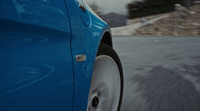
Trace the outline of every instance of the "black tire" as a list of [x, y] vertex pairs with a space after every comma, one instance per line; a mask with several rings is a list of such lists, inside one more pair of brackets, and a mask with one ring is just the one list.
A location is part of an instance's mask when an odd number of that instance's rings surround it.
[[103, 55], [107, 55], [111, 57], [113, 60], [114, 58], [114, 60], [118, 66], [120, 74], [121, 84], [120, 98], [119, 101], [117, 111], [120, 111], [121, 106], [122, 102], [123, 95], [124, 83], [123, 71], [120, 59], [119, 58], [119, 57], [115, 51], [112, 47], [104, 43], [101, 43], [98, 50], [97, 56]]

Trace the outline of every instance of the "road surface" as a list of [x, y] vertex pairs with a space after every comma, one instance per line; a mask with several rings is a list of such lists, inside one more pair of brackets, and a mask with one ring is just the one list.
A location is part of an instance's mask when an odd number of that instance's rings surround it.
[[141, 37], [143, 36], [138, 37], [113, 37], [114, 48], [119, 55], [121, 59], [123, 67], [125, 83], [124, 94], [121, 111], [200, 111], [200, 37]]

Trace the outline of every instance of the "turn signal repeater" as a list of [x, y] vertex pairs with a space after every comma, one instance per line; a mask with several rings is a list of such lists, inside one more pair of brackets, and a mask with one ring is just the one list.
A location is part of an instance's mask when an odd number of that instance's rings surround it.
[[86, 55], [84, 54], [80, 54], [82, 55], [76, 55], [76, 60], [77, 62], [81, 62], [86, 61]]

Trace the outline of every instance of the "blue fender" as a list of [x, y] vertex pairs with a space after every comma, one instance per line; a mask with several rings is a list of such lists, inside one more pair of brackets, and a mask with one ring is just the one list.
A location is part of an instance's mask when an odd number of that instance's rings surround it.
[[[74, 70], [74, 98], [73, 111], [82, 111], [83, 109], [87, 110], [87, 104], [90, 86], [92, 76], [93, 68], [95, 60], [99, 45], [104, 34], [107, 32], [111, 34], [111, 31], [108, 25], [93, 12], [87, 5], [85, 6], [89, 14], [90, 21], [90, 25], [85, 25], [85, 24], [82, 20], [82, 16], [80, 13], [80, 9], [78, 5], [76, 5], [80, 3], [76, 0], [65, 0], [67, 5], [71, 26], [71, 46]], [[77, 62], [75, 59], [76, 55], [80, 55], [81, 54], [85, 54], [87, 59], [83, 62]]]

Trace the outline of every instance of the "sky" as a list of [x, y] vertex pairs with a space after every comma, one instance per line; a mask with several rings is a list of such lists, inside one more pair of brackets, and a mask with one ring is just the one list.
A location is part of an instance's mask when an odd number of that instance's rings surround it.
[[[113, 12], [125, 15], [127, 15], [128, 11], [126, 8], [126, 6], [127, 4], [132, 2], [133, 1], [137, 1], [135, 0], [83, 0], [88, 4], [89, 4], [93, 2], [96, 2], [97, 5], [102, 8], [102, 10], [103, 14], [104, 14], [108, 13]], [[137, 0], [139, 1], [141, 0]]]

